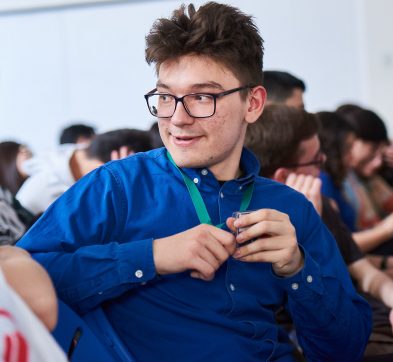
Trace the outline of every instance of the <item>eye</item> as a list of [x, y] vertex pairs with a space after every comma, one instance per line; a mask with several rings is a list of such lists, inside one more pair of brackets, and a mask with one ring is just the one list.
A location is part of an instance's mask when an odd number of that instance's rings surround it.
[[207, 103], [211, 102], [213, 98], [209, 95], [203, 94], [194, 94], [193, 97], [193, 101], [200, 103]]
[[162, 95], [159, 95], [159, 101], [162, 102], [170, 102], [172, 99], [172, 97], [168, 95], [164, 94], [160, 94]]

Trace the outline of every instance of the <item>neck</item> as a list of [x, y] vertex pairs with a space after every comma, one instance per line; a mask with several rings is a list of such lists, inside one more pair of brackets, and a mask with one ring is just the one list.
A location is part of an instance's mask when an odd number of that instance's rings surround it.
[[213, 174], [217, 180], [224, 181], [228, 181], [240, 177], [242, 173], [240, 166], [241, 151], [237, 152], [229, 157], [225, 161], [209, 167], [209, 169]]
[[70, 164], [72, 173], [76, 181], [85, 175], [103, 164], [103, 162], [99, 160], [95, 159], [88, 158], [85, 149], [81, 149], [75, 151], [71, 159]]

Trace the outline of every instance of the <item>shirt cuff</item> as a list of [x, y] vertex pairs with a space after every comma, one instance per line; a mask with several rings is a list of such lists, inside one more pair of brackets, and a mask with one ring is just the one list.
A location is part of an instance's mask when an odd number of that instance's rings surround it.
[[119, 266], [118, 270], [120, 279], [122, 283], [145, 283], [155, 278], [156, 274], [153, 255], [153, 239], [146, 239], [120, 244], [118, 249], [118, 253]]
[[306, 299], [312, 296], [315, 296], [315, 293], [322, 295], [324, 290], [319, 266], [307, 252], [303, 247], [299, 245], [304, 256], [304, 265], [302, 269], [296, 274], [290, 277], [280, 277], [275, 274], [271, 268], [271, 271], [275, 279], [287, 292], [290, 297], [296, 300]]

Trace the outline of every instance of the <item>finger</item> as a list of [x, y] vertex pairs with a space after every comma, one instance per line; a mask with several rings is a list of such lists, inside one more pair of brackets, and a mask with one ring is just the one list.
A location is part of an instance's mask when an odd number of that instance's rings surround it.
[[289, 221], [288, 215], [277, 210], [273, 209], [262, 209], [243, 215], [239, 218], [234, 221], [234, 225], [236, 228], [243, 227], [248, 227], [261, 221], [267, 220], [272, 221], [282, 221], [288, 219]]
[[113, 160], [119, 160], [120, 158], [119, 152], [116, 150], [112, 150], [111, 152], [110, 159]]
[[287, 218], [282, 220], [266, 220], [260, 221], [252, 225], [245, 228], [245, 230], [236, 235], [236, 243], [243, 243], [249, 240], [259, 238], [264, 235], [274, 236], [279, 235], [294, 234], [295, 232], [294, 228], [290, 221], [288, 215]]
[[241, 258], [255, 253], [267, 251], [282, 250], [288, 248], [294, 248], [297, 244], [297, 240], [292, 236], [284, 235], [286, 236], [268, 236], [257, 239], [251, 243], [247, 244], [248, 245], [241, 246], [237, 249], [234, 255], [235, 258]]
[[233, 224], [235, 220], [235, 218], [231, 217], [230, 217], [226, 220], [226, 224], [229, 229], [234, 233], [236, 233], [237, 229]]
[[230, 254], [232, 254], [236, 246], [236, 243], [235, 236], [231, 233], [214, 226], [210, 225], [205, 225], [206, 229], [206, 230], [210, 235], [211, 236], [218, 241], [227, 249]]
[[271, 251], [262, 251], [251, 254], [249, 254], [238, 259], [239, 260], [245, 262], [268, 262], [273, 264], [278, 262], [281, 259], [282, 255], [282, 251], [280, 250], [275, 250]]
[[206, 242], [205, 246], [210, 253], [215, 257], [219, 264], [217, 268], [228, 259], [229, 256], [233, 254], [234, 250], [231, 249], [230, 251], [223, 245], [218, 241], [216, 240], [211, 240]]
[[308, 175], [304, 177], [303, 185], [302, 183], [301, 187], [297, 190], [306, 196], [310, 193], [310, 190], [314, 181], [315, 178], [313, 176], [309, 175]]
[[129, 154], [129, 150], [127, 146], [121, 146], [119, 150], [119, 154], [120, 158], [124, 158], [128, 156]]
[[294, 189], [298, 191], [302, 189], [305, 179], [305, 175], [301, 174], [298, 174], [295, 182], [293, 186]]
[[192, 268], [191, 275], [191, 276], [195, 278], [195, 277], [203, 280], [209, 281], [213, 279], [216, 271], [217, 269], [213, 268], [205, 259], [198, 257], [194, 259], [194, 264]]
[[287, 177], [287, 178], [285, 182], [286, 185], [292, 188], [296, 181], [297, 177], [298, 176], [294, 173], [290, 173]]
[[198, 253], [201, 258], [207, 262], [216, 270], [221, 266], [221, 264], [225, 262], [232, 253], [230, 254], [224, 246], [219, 242], [215, 240], [209, 240], [202, 246]]

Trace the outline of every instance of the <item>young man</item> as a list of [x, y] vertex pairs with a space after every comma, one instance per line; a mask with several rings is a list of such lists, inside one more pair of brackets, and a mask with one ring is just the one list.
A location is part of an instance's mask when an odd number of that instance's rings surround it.
[[[255, 153], [261, 164], [261, 176], [272, 178], [297, 190], [305, 195], [312, 203], [335, 238], [344, 260], [353, 278], [362, 292], [367, 293], [368, 300], [372, 303], [374, 314], [374, 330], [367, 350], [371, 353], [393, 352], [392, 342], [393, 314], [393, 281], [384, 273], [373, 266], [361, 251], [351, 236], [351, 232], [342, 222], [338, 213], [331, 205], [329, 199], [322, 196], [321, 191], [320, 169], [325, 160], [325, 156], [321, 151], [321, 147], [318, 135], [318, 121], [316, 116], [304, 111], [280, 105], [273, 105], [265, 108], [263, 116], [248, 128], [246, 136], [246, 145]], [[379, 346], [376, 352], [374, 346]], [[381, 340], [385, 343], [378, 344]]]
[[[138, 361], [183, 361], [187, 360], [244, 361], [278, 360], [293, 361], [292, 350], [286, 335], [274, 322], [274, 310], [285, 304], [293, 317], [305, 355], [312, 360], [359, 360], [370, 332], [370, 308], [355, 292], [333, 239], [321, 222], [313, 207], [293, 190], [258, 176], [259, 168], [256, 158], [243, 147], [247, 125], [256, 121], [262, 113], [266, 93], [262, 85], [262, 40], [249, 16], [230, 6], [211, 2], [195, 10], [191, 4], [187, 13], [184, 6], [174, 12], [172, 18], [157, 20], [147, 38], [146, 56], [148, 63], [156, 63], [158, 79], [155, 89], [145, 96], [150, 112], [158, 117], [160, 133], [166, 147], [105, 165], [81, 180], [54, 204], [21, 242], [49, 270], [61, 298], [82, 313], [101, 305], [115, 329]], [[231, 216], [235, 210], [258, 210], [236, 220]], [[236, 237], [233, 232], [244, 229]]]
[[269, 71], [264, 71], [264, 80], [263, 84], [266, 90], [268, 95], [267, 100], [267, 104], [283, 104], [287, 106], [304, 109], [304, 101], [303, 96], [306, 89], [305, 83], [300, 79], [287, 72], [281, 71], [275, 71], [271, 70]]
[[59, 144], [88, 144], [95, 138], [96, 134], [94, 127], [84, 124], [73, 124], [63, 129], [60, 135], [59, 140]]

